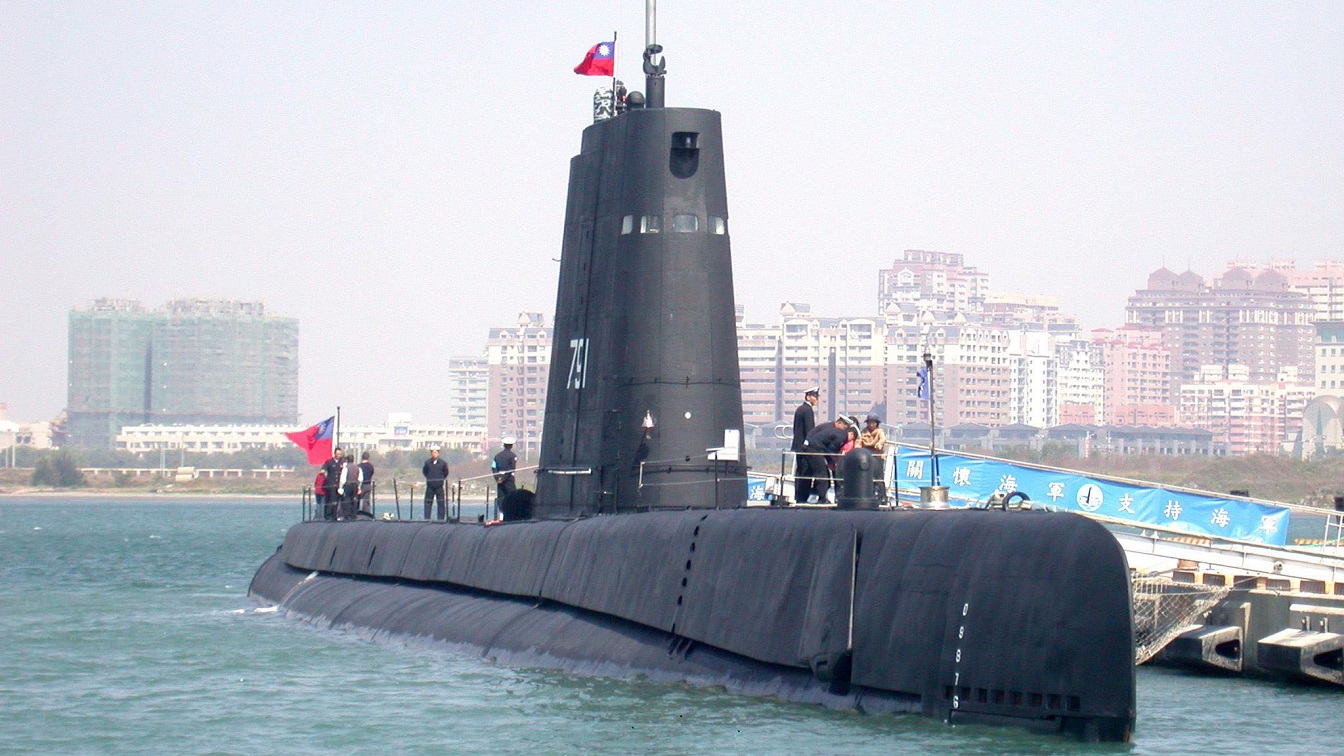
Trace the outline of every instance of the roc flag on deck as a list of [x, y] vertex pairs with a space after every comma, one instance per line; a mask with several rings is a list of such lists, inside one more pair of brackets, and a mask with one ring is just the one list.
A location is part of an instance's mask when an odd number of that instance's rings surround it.
[[581, 63], [573, 69], [576, 74], [591, 76], [614, 76], [614, 53], [615, 41], [597, 43], [590, 49]]
[[333, 444], [335, 415], [302, 431], [287, 433], [286, 437], [306, 451], [308, 463], [314, 465], [321, 464], [331, 457], [333, 453]]

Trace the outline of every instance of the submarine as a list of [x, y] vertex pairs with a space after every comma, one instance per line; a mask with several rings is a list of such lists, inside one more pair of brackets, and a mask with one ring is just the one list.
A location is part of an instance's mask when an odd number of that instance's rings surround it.
[[363, 632], [373, 638], [411, 639], [516, 665], [552, 668], [583, 675], [636, 676], [876, 713], [917, 713], [951, 723], [978, 722], [1067, 734], [1088, 741], [1129, 741], [1135, 719], [1135, 666], [1129, 578], [1125, 553], [1103, 526], [1071, 513], [998, 510], [878, 510], [875, 498], [848, 495], [837, 508], [748, 507], [721, 115], [713, 110], [665, 106], [665, 60], [655, 39], [650, 0], [643, 61], [646, 88], [583, 130], [580, 152], [571, 160], [543, 441], [535, 493], [521, 490], [500, 504], [504, 522], [422, 521], [304, 521], [292, 526], [250, 583], [249, 596], [291, 618]]

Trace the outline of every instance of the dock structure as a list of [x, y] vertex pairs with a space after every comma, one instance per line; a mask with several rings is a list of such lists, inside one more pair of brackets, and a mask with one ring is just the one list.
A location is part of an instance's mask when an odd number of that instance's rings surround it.
[[[1112, 529], [1132, 565], [1145, 565], [1150, 578], [1134, 578], [1136, 639], [1143, 635], [1144, 618], [1151, 617], [1156, 628], [1162, 616], [1175, 613], [1167, 605], [1190, 609], [1186, 625], [1169, 629], [1164, 642], [1149, 655], [1156, 662], [1215, 672], [1270, 677], [1309, 683], [1325, 683], [1344, 687], [1344, 558], [1335, 547], [1270, 546], [1206, 538], [1193, 538], [1162, 531], [1127, 532]], [[1214, 597], [1206, 604], [1195, 607], [1196, 596]], [[1332, 528], [1341, 515], [1329, 512], [1327, 519]]]

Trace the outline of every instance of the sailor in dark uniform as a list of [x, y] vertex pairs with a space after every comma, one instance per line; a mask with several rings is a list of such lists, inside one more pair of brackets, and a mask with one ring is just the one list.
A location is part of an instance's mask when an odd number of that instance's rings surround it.
[[375, 466], [370, 462], [371, 453], [365, 450], [361, 456], [361, 461], [358, 467], [360, 471], [359, 506], [360, 511], [372, 513], [372, 497], [374, 485]]
[[361, 471], [353, 456], [344, 457], [340, 475], [340, 488], [341, 496], [337, 513], [337, 520], [354, 519], [361, 486]]
[[431, 457], [423, 464], [422, 471], [426, 481], [426, 488], [424, 498], [424, 519], [431, 519], [431, 503], [437, 501], [437, 518], [441, 520], [446, 518], [445, 483], [449, 473], [449, 468], [446, 462], [439, 457], [439, 447], [434, 445], [431, 449]]
[[324, 493], [325, 497], [324, 514], [324, 519], [333, 519], [337, 518], [340, 490], [340, 477], [343, 464], [343, 451], [340, 447], [336, 447], [333, 452], [333, 457], [329, 459], [323, 464], [322, 469], [325, 475], [324, 482]]
[[497, 485], [497, 502], [502, 502], [516, 490], [514, 475], [517, 457], [512, 448], [517, 440], [511, 436], [507, 436], [502, 439], [504, 449], [495, 456], [491, 464], [491, 470]]
[[817, 426], [807, 437], [804, 442], [805, 455], [800, 455], [808, 460], [809, 480], [805, 483], [816, 496], [818, 502], [825, 502], [830, 487], [834, 463], [844, 446], [850, 439], [851, 424], [843, 416], [833, 422]]
[[809, 462], [803, 453], [805, 440], [815, 427], [815, 419], [814, 408], [819, 398], [819, 387], [811, 387], [805, 393], [805, 401], [795, 409], [793, 420], [793, 435], [791, 449], [795, 454], [795, 484], [794, 501], [799, 502], [806, 502], [812, 492]]

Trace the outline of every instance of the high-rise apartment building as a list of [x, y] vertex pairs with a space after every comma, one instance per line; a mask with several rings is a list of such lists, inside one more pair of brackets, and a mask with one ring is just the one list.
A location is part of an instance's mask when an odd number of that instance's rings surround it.
[[879, 270], [878, 312], [884, 312], [892, 305], [919, 303], [922, 308], [947, 313], [957, 312], [968, 313], [981, 311], [989, 292], [990, 282], [988, 274], [966, 265], [962, 254], [922, 250], [905, 250], [901, 258], [895, 261], [890, 269]]
[[1103, 423], [1105, 396], [1104, 392], [1105, 378], [1104, 355], [1100, 344], [1080, 338], [1060, 339], [1056, 342], [1059, 412], [1057, 423], [1090, 425]]
[[137, 300], [98, 299], [89, 308], [72, 310], [69, 317], [68, 430], [71, 444], [92, 448], [111, 448], [122, 426], [142, 424], [293, 424], [297, 416], [298, 320], [266, 314], [263, 303], [196, 299], [175, 300], [158, 309], [146, 310]]
[[1173, 394], [1182, 382], [1192, 381], [1204, 366], [1246, 365], [1250, 381], [1275, 381], [1283, 366], [1295, 366], [1303, 380], [1312, 379], [1315, 310], [1307, 295], [1292, 288], [1285, 273], [1272, 269], [1254, 271], [1234, 266], [1210, 283], [1191, 271], [1177, 275], [1163, 267], [1149, 276], [1147, 287], [1130, 296], [1126, 309], [1126, 324], [1160, 330], [1173, 355]]
[[746, 322], [744, 308], [737, 304], [737, 330], [739, 371], [745, 424], [749, 438], [754, 432], [765, 432], [802, 400], [801, 394], [784, 392], [782, 343], [779, 337], [780, 329], [778, 324], [765, 325]]
[[887, 317], [813, 317], [807, 303], [783, 303], [778, 322], [768, 325], [747, 323], [740, 315], [737, 332], [744, 418], [749, 433], [769, 436], [776, 425], [788, 421], [808, 388], [819, 387], [818, 419], [831, 418], [843, 413], [861, 416], [875, 409], [883, 411], [891, 380], [888, 368]]
[[1016, 367], [1015, 361], [1010, 358], [1010, 330], [1001, 327], [954, 321], [934, 327], [932, 342], [935, 361], [935, 394], [941, 426], [948, 427], [968, 423], [996, 427], [1012, 423], [1012, 396]]
[[1328, 395], [1339, 396], [1344, 393], [1344, 321], [1318, 321], [1315, 325], [1317, 336], [1314, 346], [1315, 354], [1315, 385], [1318, 395]]
[[1248, 260], [1234, 260], [1227, 263], [1227, 270], [1241, 269], [1257, 274], [1264, 271], [1274, 271], [1286, 277], [1289, 288], [1305, 295], [1310, 302], [1314, 321], [1344, 321], [1344, 260], [1333, 259], [1317, 260], [1310, 269], [1299, 269], [1293, 259], [1276, 258], [1264, 263]]
[[488, 359], [484, 356], [477, 357], [450, 357], [448, 363], [448, 388], [450, 423], [458, 427], [473, 427], [486, 428], [488, 422], [489, 370]]
[[1260, 453], [1276, 454], [1291, 448], [1298, 439], [1305, 407], [1316, 394], [1313, 387], [1298, 380], [1295, 368], [1286, 366], [1275, 381], [1251, 380], [1246, 365], [1225, 366], [1207, 365], [1199, 372], [1193, 381], [1183, 384], [1179, 395], [1180, 415], [1185, 425], [1206, 429], [1213, 432], [1215, 442], [1225, 443], [1228, 454], [1237, 455]]
[[1103, 394], [1102, 423], [1118, 425], [1169, 427], [1176, 425], [1176, 409], [1171, 388], [1173, 384], [1172, 352], [1161, 330], [1126, 326], [1119, 329], [1098, 329], [1092, 332], [1093, 343], [1101, 350], [1103, 368]]
[[1020, 328], [1009, 331], [1008, 353], [1012, 374], [1009, 396], [1008, 422], [1044, 428], [1058, 424], [1060, 399], [1059, 360], [1051, 333], [1041, 329]]
[[486, 360], [488, 367], [487, 427], [488, 443], [492, 448], [505, 436], [514, 436], [517, 440], [517, 451], [525, 460], [534, 455], [540, 447], [550, 364], [552, 357], [552, 329], [546, 325], [544, 316], [537, 312], [522, 312], [516, 326], [490, 329], [486, 347]]

